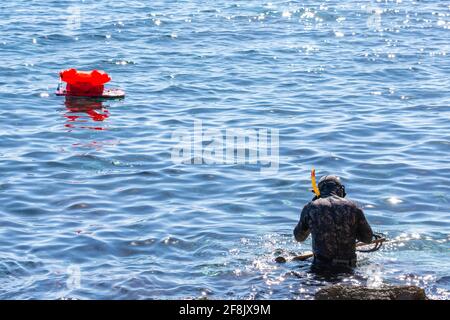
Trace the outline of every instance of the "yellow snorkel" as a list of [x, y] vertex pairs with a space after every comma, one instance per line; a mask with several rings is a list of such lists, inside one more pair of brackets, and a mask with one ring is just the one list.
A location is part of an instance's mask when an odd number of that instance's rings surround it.
[[312, 167], [311, 174], [311, 182], [313, 190], [317, 197], [320, 197], [320, 192], [317, 186], [315, 173], [315, 169], [313, 168]]

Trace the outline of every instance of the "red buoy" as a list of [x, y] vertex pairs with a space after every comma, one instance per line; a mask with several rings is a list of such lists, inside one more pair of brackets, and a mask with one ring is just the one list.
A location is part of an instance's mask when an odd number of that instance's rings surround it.
[[111, 77], [106, 72], [97, 70], [87, 71], [79, 71], [72, 68], [60, 72], [60, 77], [61, 81], [66, 82], [66, 87], [64, 90], [60, 85], [56, 91], [56, 95], [63, 96], [83, 97], [104, 98], [120, 98], [125, 96], [125, 92], [120, 89], [105, 89], [104, 84], [110, 81]]

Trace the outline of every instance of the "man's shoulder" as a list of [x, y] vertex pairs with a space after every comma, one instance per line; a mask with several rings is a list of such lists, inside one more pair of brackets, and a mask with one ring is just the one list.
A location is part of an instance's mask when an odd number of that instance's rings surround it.
[[342, 198], [337, 196], [333, 196], [331, 197], [321, 198], [310, 201], [307, 205], [308, 206], [314, 207], [318, 207], [338, 205], [342, 205], [356, 208], [360, 208], [359, 207], [355, 201], [346, 198]]

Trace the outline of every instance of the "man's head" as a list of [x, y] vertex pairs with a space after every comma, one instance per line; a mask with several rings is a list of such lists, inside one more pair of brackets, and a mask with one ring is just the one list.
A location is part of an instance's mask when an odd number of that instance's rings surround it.
[[341, 182], [339, 177], [338, 176], [330, 175], [326, 175], [328, 176], [324, 176], [319, 180], [318, 187], [321, 195], [325, 196], [326, 195], [335, 194], [343, 198], [344, 197], [346, 196], [345, 187]]

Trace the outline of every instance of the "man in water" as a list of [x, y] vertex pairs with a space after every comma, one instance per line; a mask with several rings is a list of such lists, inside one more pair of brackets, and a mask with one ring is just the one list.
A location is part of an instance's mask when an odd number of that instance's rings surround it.
[[356, 249], [355, 245], [357, 240], [366, 243], [371, 243], [373, 236], [373, 232], [366, 219], [363, 212], [353, 201], [346, 199], [345, 187], [337, 176], [324, 176], [319, 181], [318, 186], [320, 193], [320, 197], [316, 197], [303, 208], [299, 222], [294, 231], [295, 240], [302, 242], [312, 233], [312, 244], [314, 256], [312, 271], [347, 271], [356, 266]]

